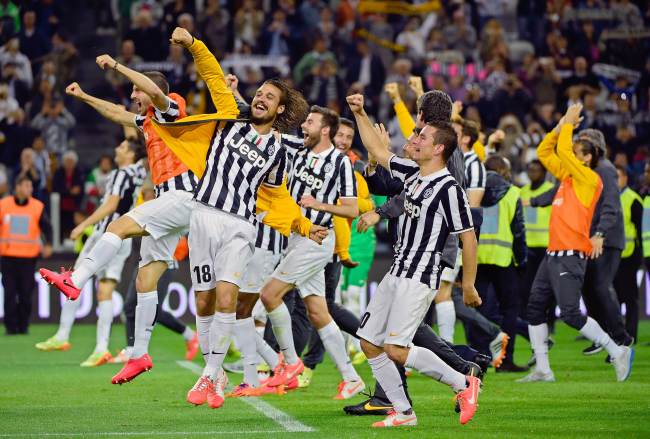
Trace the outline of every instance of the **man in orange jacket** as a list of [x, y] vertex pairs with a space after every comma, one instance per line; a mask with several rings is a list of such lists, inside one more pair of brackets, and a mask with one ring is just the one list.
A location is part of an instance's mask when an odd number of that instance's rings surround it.
[[[34, 275], [39, 254], [49, 259], [52, 253], [51, 243], [52, 231], [49, 219], [44, 211], [44, 204], [32, 197], [33, 188], [32, 181], [26, 176], [21, 176], [16, 180], [15, 193], [0, 200], [0, 248], [2, 279], [2, 283], [4, 291], [4, 322], [7, 335], [20, 334], [27, 334], [32, 302], [32, 296], [35, 286], [35, 280]], [[41, 244], [41, 234], [45, 236], [45, 246]]]

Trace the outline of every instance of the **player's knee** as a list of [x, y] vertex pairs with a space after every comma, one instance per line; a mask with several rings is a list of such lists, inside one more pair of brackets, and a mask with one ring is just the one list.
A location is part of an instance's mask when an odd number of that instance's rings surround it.
[[157, 281], [144, 270], [140, 269], [138, 273], [136, 279], [136, 291], [139, 293], [154, 291], [157, 289]]
[[332, 319], [327, 309], [323, 309], [320, 307], [310, 307], [307, 311], [307, 315], [311, 323], [318, 329], [319, 329], [327, 325]]
[[270, 312], [271, 311], [281, 304], [282, 300], [283, 299], [279, 298], [269, 290], [263, 288], [260, 297], [260, 299], [266, 310]]
[[560, 316], [561, 320], [565, 322], [569, 326], [579, 331], [586, 323], [586, 317], [582, 315], [579, 311], [575, 311], [571, 310], [563, 311], [561, 310]]
[[360, 345], [361, 349], [365, 355], [369, 358], [373, 358], [379, 355], [383, 352], [382, 348], [375, 345], [362, 338], [360, 340]]
[[214, 298], [207, 294], [203, 293], [201, 294], [196, 294], [195, 297], [197, 314], [200, 316], [208, 316], [213, 315], [215, 311], [214, 306]]
[[384, 350], [389, 358], [390, 359], [395, 362], [402, 365], [405, 364], [408, 352], [404, 347], [388, 344], [384, 345]]
[[216, 311], [220, 312], [229, 313], [236, 312], [237, 305], [237, 301], [236, 296], [233, 296], [225, 294], [217, 294], [216, 301]]

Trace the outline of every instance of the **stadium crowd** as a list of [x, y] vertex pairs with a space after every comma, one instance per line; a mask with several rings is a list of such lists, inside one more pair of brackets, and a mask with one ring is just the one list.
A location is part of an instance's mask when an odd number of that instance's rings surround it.
[[[341, 155], [351, 161], [332, 200], [305, 199], [298, 176], [289, 189], [306, 212], [323, 212], [308, 219], [324, 230], [302, 230], [303, 240], [325, 241], [319, 233], [330, 227], [336, 231], [336, 259], [325, 266], [326, 319], [312, 300], [306, 300], [305, 330], [291, 339], [290, 317], [277, 282], [297, 287], [306, 298], [320, 295], [287, 276], [299, 263], [287, 255], [303, 244], [291, 238], [277, 270], [261, 290], [261, 301], [268, 312], [267, 344], [284, 352], [266, 386], [307, 386], [325, 351], [330, 353], [343, 377], [337, 397], [345, 400], [359, 393], [365, 385], [338, 349], [340, 328], [363, 340], [349, 343], [355, 365], [367, 359], [379, 384], [371, 400], [345, 408], [350, 414], [368, 414], [367, 403], [386, 410], [387, 422], [416, 422], [407, 395], [398, 395], [399, 379], [384, 370], [392, 359], [405, 383], [405, 365], [441, 381], [458, 393], [462, 424], [471, 418], [467, 391], [477, 389], [473, 366], [481, 376], [490, 364], [499, 372], [532, 372], [520, 381], [555, 381], [548, 360], [556, 300], [563, 320], [592, 342], [585, 355], [607, 350], [620, 382], [629, 376], [633, 355], [629, 347], [636, 342], [639, 311], [636, 272], [650, 256], [650, 227], [644, 214], [650, 207], [650, 31], [650, 2], [586, 1], [413, 2], [398, 9], [390, 2], [294, 0], [223, 2], [137, 0], [96, 3], [97, 33], [118, 36], [117, 56], [100, 55], [96, 60], [114, 91], [113, 99], [139, 115], [106, 111], [74, 83], [65, 92], [91, 105], [108, 119], [144, 130], [150, 143], [155, 132], [171, 150], [176, 136], [150, 131], [149, 117], [172, 122], [185, 116], [228, 111], [262, 111], [260, 87], [286, 87], [267, 80], [280, 77], [314, 106], [302, 127], [307, 145], [312, 114], [319, 115]], [[50, 191], [60, 193], [62, 231], [66, 235], [74, 228], [78, 211], [95, 212], [109, 180], [115, 185], [113, 157], [103, 157], [86, 177], [70, 137], [76, 118], [68, 111], [62, 90], [75, 79], [78, 56], [72, 40], [57, 28], [57, 1], [42, 1], [20, 9], [10, 1], [0, 1], [6, 25], [14, 28], [0, 53], [4, 83], [0, 85], [3, 112], [5, 193], [11, 191], [10, 181], [26, 176], [34, 183], [35, 197], [47, 202]], [[373, 343], [378, 298], [364, 315], [358, 295], [366, 296], [366, 280], [372, 260], [363, 233], [381, 220], [388, 219], [389, 239], [409, 255], [397, 254], [391, 273], [428, 286], [434, 276], [441, 285], [424, 325], [413, 331], [417, 346], [408, 348], [404, 341]], [[435, 218], [424, 201], [439, 188], [433, 182], [416, 207], [408, 200], [421, 186], [412, 186], [410, 161], [401, 157], [432, 126], [462, 153], [460, 159], [445, 155], [450, 200], [442, 201], [448, 225], [418, 223], [420, 216]], [[176, 173], [172, 192], [194, 192], [207, 205], [244, 217], [238, 202], [228, 208], [214, 186], [222, 166], [239, 173], [247, 172], [208, 156], [207, 168], [214, 178], [190, 184], [194, 170], [183, 161], [163, 170]], [[146, 350], [153, 325], [137, 319], [147, 306], [155, 319], [156, 283], [138, 294], [135, 322], [135, 349], [113, 384], [128, 381], [153, 366]], [[84, 283], [100, 270], [98, 250], [90, 249], [73, 272], [43, 275], [74, 301]], [[214, 288], [205, 264], [192, 269], [197, 297], [197, 344], [206, 333], [199, 327], [208, 316], [212, 331], [226, 331], [225, 312], [212, 311], [201, 295]], [[221, 401], [207, 401], [214, 408], [223, 404], [223, 386], [221, 344], [215, 353], [212, 335], [205, 372], [187, 396], [194, 403], [221, 385]], [[97, 249], [120, 248], [122, 241], [150, 230], [121, 212], [97, 234]], [[463, 250], [447, 261], [426, 264], [420, 260], [425, 250], [402, 249], [421, 238], [441, 251], [438, 239], [450, 231], [457, 233]], [[226, 96], [233, 92], [240, 109], [220, 108], [204, 50], [212, 52], [228, 75]], [[390, 197], [387, 203], [376, 197], [363, 215], [345, 199], [358, 197], [352, 181], [366, 181], [368, 194]], [[516, 335], [529, 339], [534, 352], [527, 366], [513, 363]], [[295, 167], [308, 166], [293, 135], [282, 139]], [[476, 275], [477, 299], [468, 300], [467, 284], [455, 289], [462, 252], [463, 278]], [[246, 373], [234, 396], [256, 396], [260, 381]], [[469, 346], [453, 346], [456, 317], [464, 323]], [[170, 90], [184, 98], [183, 106], [152, 76], [137, 71], [163, 71]], [[43, 350], [68, 349], [68, 341], [53, 337], [36, 347]], [[466, 260], [476, 228], [478, 239], [476, 274]], [[342, 300], [348, 312], [333, 301], [343, 263]], [[403, 268], [412, 262], [435, 267], [434, 274]], [[136, 147], [124, 146], [132, 152], [119, 168], [136, 167]], [[192, 212], [192, 227], [213, 238], [207, 219], [197, 226]], [[396, 215], [390, 210], [405, 189], [408, 197]], [[333, 216], [355, 219], [343, 233]], [[143, 110], [139, 92], [150, 96], [152, 110]], [[109, 360], [104, 342], [97, 358], [96, 366]], [[560, 243], [557, 234], [588, 228]], [[241, 320], [266, 320], [253, 313], [253, 303]], [[128, 193], [136, 193], [139, 186], [133, 169]], [[573, 207], [578, 218], [557, 223]], [[338, 239], [349, 234], [348, 251], [339, 247]], [[589, 317], [577, 308], [581, 291]], [[351, 281], [358, 261], [364, 278]], [[555, 280], [570, 273], [575, 285]], [[441, 338], [431, 332], [434, 315]], [[201, 245], [190, 236], [190, 253]], [[227, 130], [249, 132], [232, 123]], [[239, 349], [252, 345], [241, 339]]]

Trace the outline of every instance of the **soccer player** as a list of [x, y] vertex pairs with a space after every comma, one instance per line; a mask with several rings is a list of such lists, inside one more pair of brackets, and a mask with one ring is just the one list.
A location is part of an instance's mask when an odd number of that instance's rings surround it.
[[41, 268], [43, 278], [57, 287], [61, 292], [72, 300], [76, 299], [81, 291], [79, 287], [113, 260], [119, 252], [125, 239], [136, 236], [142, 236], [141, 255], [136, 283], [137, 293], [135, 341], [132, 356], [120, 372], [112, 378], [113, 385], [128, 382], [143, 372], [152, 369], [152, 361], [148, 353], [148, 346], [155, 320], [158, 301], [157, 286], [160, 276], [174, 263], [173, 254], [180, 237], [187, 232], [190, 212], [193, 206], [191, 193], [196, 186], [196, 177], [167, 146], [152, 128], [152, 121], [169, 122], [185, 116], [185, 101], [181, 96], [169, 92], [169, 86], [164, 76], [158, 72], [139, 73], [119, 63], [107, 55], [100, 55], [95, 62], [103, 69], [109, 68], [123, 75], [133, 83], [132, 99], [138, 109], [138, 114], [131, 113], [116, 105], [86, 94], [76, 82], [68, 86], [66, 92], [91, 106], [109, 120], [127, 127], [136, 127], [144, 132], [149, 165], [153, 182], [156, 186], [156, 198], [137, 207], [109, 224], [106, 231], [74, 271], [65, 271], [59, 274]]
[[579, 300], [586, 269], [587, 257], [593, 249], [589, 234], [593, 215], [603, 187], [601, 179], [594, 170], [599, 160], [599, 148], [595, 143], [583, 138], [572, 141], [573, 127], [580, 123], [582, 105], [575, 104], [570, 106], [558, 124], [543, 140], [537, 150], [538, 159], [561, 183], [552, 205], [547, 253], [536, 275], [528, 303], [528, 316], [530, 340], [536, 359], [535, 370], [517, 382], [556, 381], [548, 359], [548, 336], [547, 313], [551, 299], [554, 295], [560, 308], [560, 318], [570, 326], [580, 331], [583, 336], [606, 349], [611, 357], [618, 381], [625, 381], [631, 373], [634, 350], [624, 345], [617, 345], [595, 320], [580, 313]]
[[[263, 287], [261, 296], [285, 361], [274, 370], [274, 375], [267, 385], [271, 387], [283, 385], [303, 371], [305, 366], [296, 352], [292, 335], [290, 313], [281, 298], [296, 286], [307, 308], [309, 319], [317, 331], [326, 351], [330, 354], [343, 378], [338, 389], [337, 399], [347, 399], [364, 390], [365, 385], [350, 362], [342, 333], [330, 314], [326, 300], [325, 266], [331, 261], [334, 252], [335, 238], [331, 233], [320, 246], [296, 234], [291, 234], [285, 255], [269, 280]], [[315, 224], [328, 228], [332, 228], [332, 215], [351, 219], [358, 216], [357, 191], [353, 168], [347, 156], [332, 145], [339, 122], [339, 116], [333, 111], [312, 105], [309, 115], [301, 126], [304, 138], [283, 135], [283, 143], [288, 151], [291, 171], [289, 175], [289, 190], [293, 198], [302, 206], [305, 216]]]
[[[223, 121], [210, 133], [212, 137], [207, 153], [204, 157], [205, 169], [195, 191], [191, 212], [189, 240], [191, 275], [197, 303], [197, 328], [202, 352], [207, 359], [204, 371], [187, 395], [188, 402], [197, 405], [207, 402], [211, 408], [220, 408], [224, 402], [224, 390], [228, 378], [221, 368], [229, 345], [236, 319], [237, 299], [243, 276], [252, 258], [259, 220], [256, 214], [259, 187], [283, 188], [287, 161], [286, 153], [272, 127], [290, 125], [303, 101], [301, 96], [279, 81], [272, 80], [264, 83], [257, 91], [251, 105], [250, 122]], [[206, 82], [216, 108], [225, 115], [237, 115], [239, 111], [231, 90], [227, 87], [224, 75], [218, 62], [201, 41], [195, 39], [185, 29], [175, 28], [170, 41], [189, 49], [195, 61], [199, 74]], [[323, 228], [312, 226], [308, 235], [319, 242], [328, 232]]]
[[395, 408], [384, 421], [374, 423], [373, 427], [392, 427], [417, 424], [417, 419], [403, 390], [395, 361], [451, 386], [457, 392], [456, 399], [459, 405], [461, 423], [465, 424], [473, 417], [476, 409], [480, 380], [472, 376], [465, 376], [450, 367], [431, 351], [410, 345], [414, 335], [432, 300], [439, 285], [440, 256], [449, 233], [459, 234], [463, 245], [463, 290], [466, 302], [474, 307], [482, 303], [474, 286], [476, 271], [476, 239], [466, 196], [444, 165], [456, 147], [456, 135], [448, 123], [426, 124], [412, 142], [412, 160], [399, 158], [383, 148], [364, 110], [362, 94], [347, 97], [348, 104], [355, 116], [363, 143], [381, 166], [389, 170], [392, 176], [404, 180], [406, 190], [405, 215], [400, 219], [398, 240], [393, 265], [378, 287], [362, 319], [358, 334], [362, 340], [361, 345], [375, 377], [381, 384]]
[[[86, 227], [94, 225], [93, 233], [86, 242], [75, 264], [75, 270], [88, 255], [104, 233], [109, 223], [118, 219], [132, 208], [136, 200], [147, 173], [140, 159], [143, 154], [142, 148], [136, 141], [124, 140], [115, 149], [115, 161], [118, 167], [108, 177], [104, 195], [100, 206], [71, 232], [71, 239], [76, 239]], [[119, 251], [111, 261], [97, 273], [98, 282], [97, 299], [98, 319], [97, 323], [96, 346], [93, 352], [80, 366], [91, 367], [99, 366], [111, 360], [112, 356], [108, 349], [111, 325], [113, 317], [112, 294], [121, 277], [124, 265], [131, 253], [131, 239], [123, 241]], [[67, 350], [70, 346], [69, 341], [70, 332], [81, 301], [69, 300], [63, 304], [58, 331], [54, 336], [43, 342], [35, 344], [37, 349], [48, 351], [53, 350]], [[84, 284], [79, 284], [82, 289]]]

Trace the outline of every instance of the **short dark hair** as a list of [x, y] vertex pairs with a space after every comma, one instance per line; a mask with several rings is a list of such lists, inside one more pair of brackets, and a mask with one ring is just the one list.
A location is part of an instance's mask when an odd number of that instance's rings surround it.
[[18, 176], [15, 182], [15, 186], [17, 186], [21, 184], [26, 181], [28, 181], [32, 182], [32, 180], [26, 175], [21, 175], [19, 176]]
[[127, 139], [128, 147], [130, 151], [134, 153], [134, 162], [136, 162], [143, 158], [146, 155], [146, 151], [142, 143], [137, 140], [133, 139]]
[[170, 89], [169, 84], [164, 74], [160, 72], [156, 71], [148, 71], [142, 73], [154, 82], [160, 89], [165, 95], [168, 95]]
[[423, 121], [428, 124], [432, 123], [449, 122], [451, 118], [452, 110], [452, 100], [448, 94], [439, 90], [433, 90], [427, 92], [419, 98], [418, 107], [418, 112], [421, 112], [423, 117]]
[[471, 120], [463, 119], [458, 122], [461, 126], [461, 131], [463, 136], [470, 136], [470, 141], [468, 147], [471, 149], [476, 141], [479, 139], [480, 131], [479, 124]]
[[536, 165], [542, 168], [543, 172], [545, 173], [548, 171], [539, 159], [534, 159], [530, 161], [527, 166], [528, 167], [532, 165]]
[[339, 127], [342, 125], [350, 128], [353, 130], [355, 130], [355, 123], [351, 120], [347, 118], [343, 117], [340, 117], [339, 120]]
[[502, 175], [506, 172], [510, 170], [509, 162], [502, 156], [498, 154], [491, 154], [486, 160], [484, 164], [486, 169], [487, 170], [496, 172]]
[[433, 136], [433, 141], [434, 145], [440, 144], [444, 145], [443, 158], [445, 163], [448, 161], [458, 146], [456, 133], [451, 125], [448, 121], [446, 122], [439, 121], [437, 122], [427, 124], [437, 129]]
[[285, 106], [284, 112], [277, 115], [276, 119], [273, 125], [280, 133], [288, 133], [296, 130], [307, 117], [309, 106], [301, 93], [295, 90], [282, 80], [278, 79], [270, 79], [263, 82], [277, 88], [281, 91], [280, 104]]
[[328, 127], [330, 128], [329, 136], [331, 141], [333, 140], [338, 129], [339, 125], [339, 115], [334, 111], [330, 109], [316, 105], [313, 105], [310, 109], [310, 113], [320, 114], [322, 117], [321, 128]]

